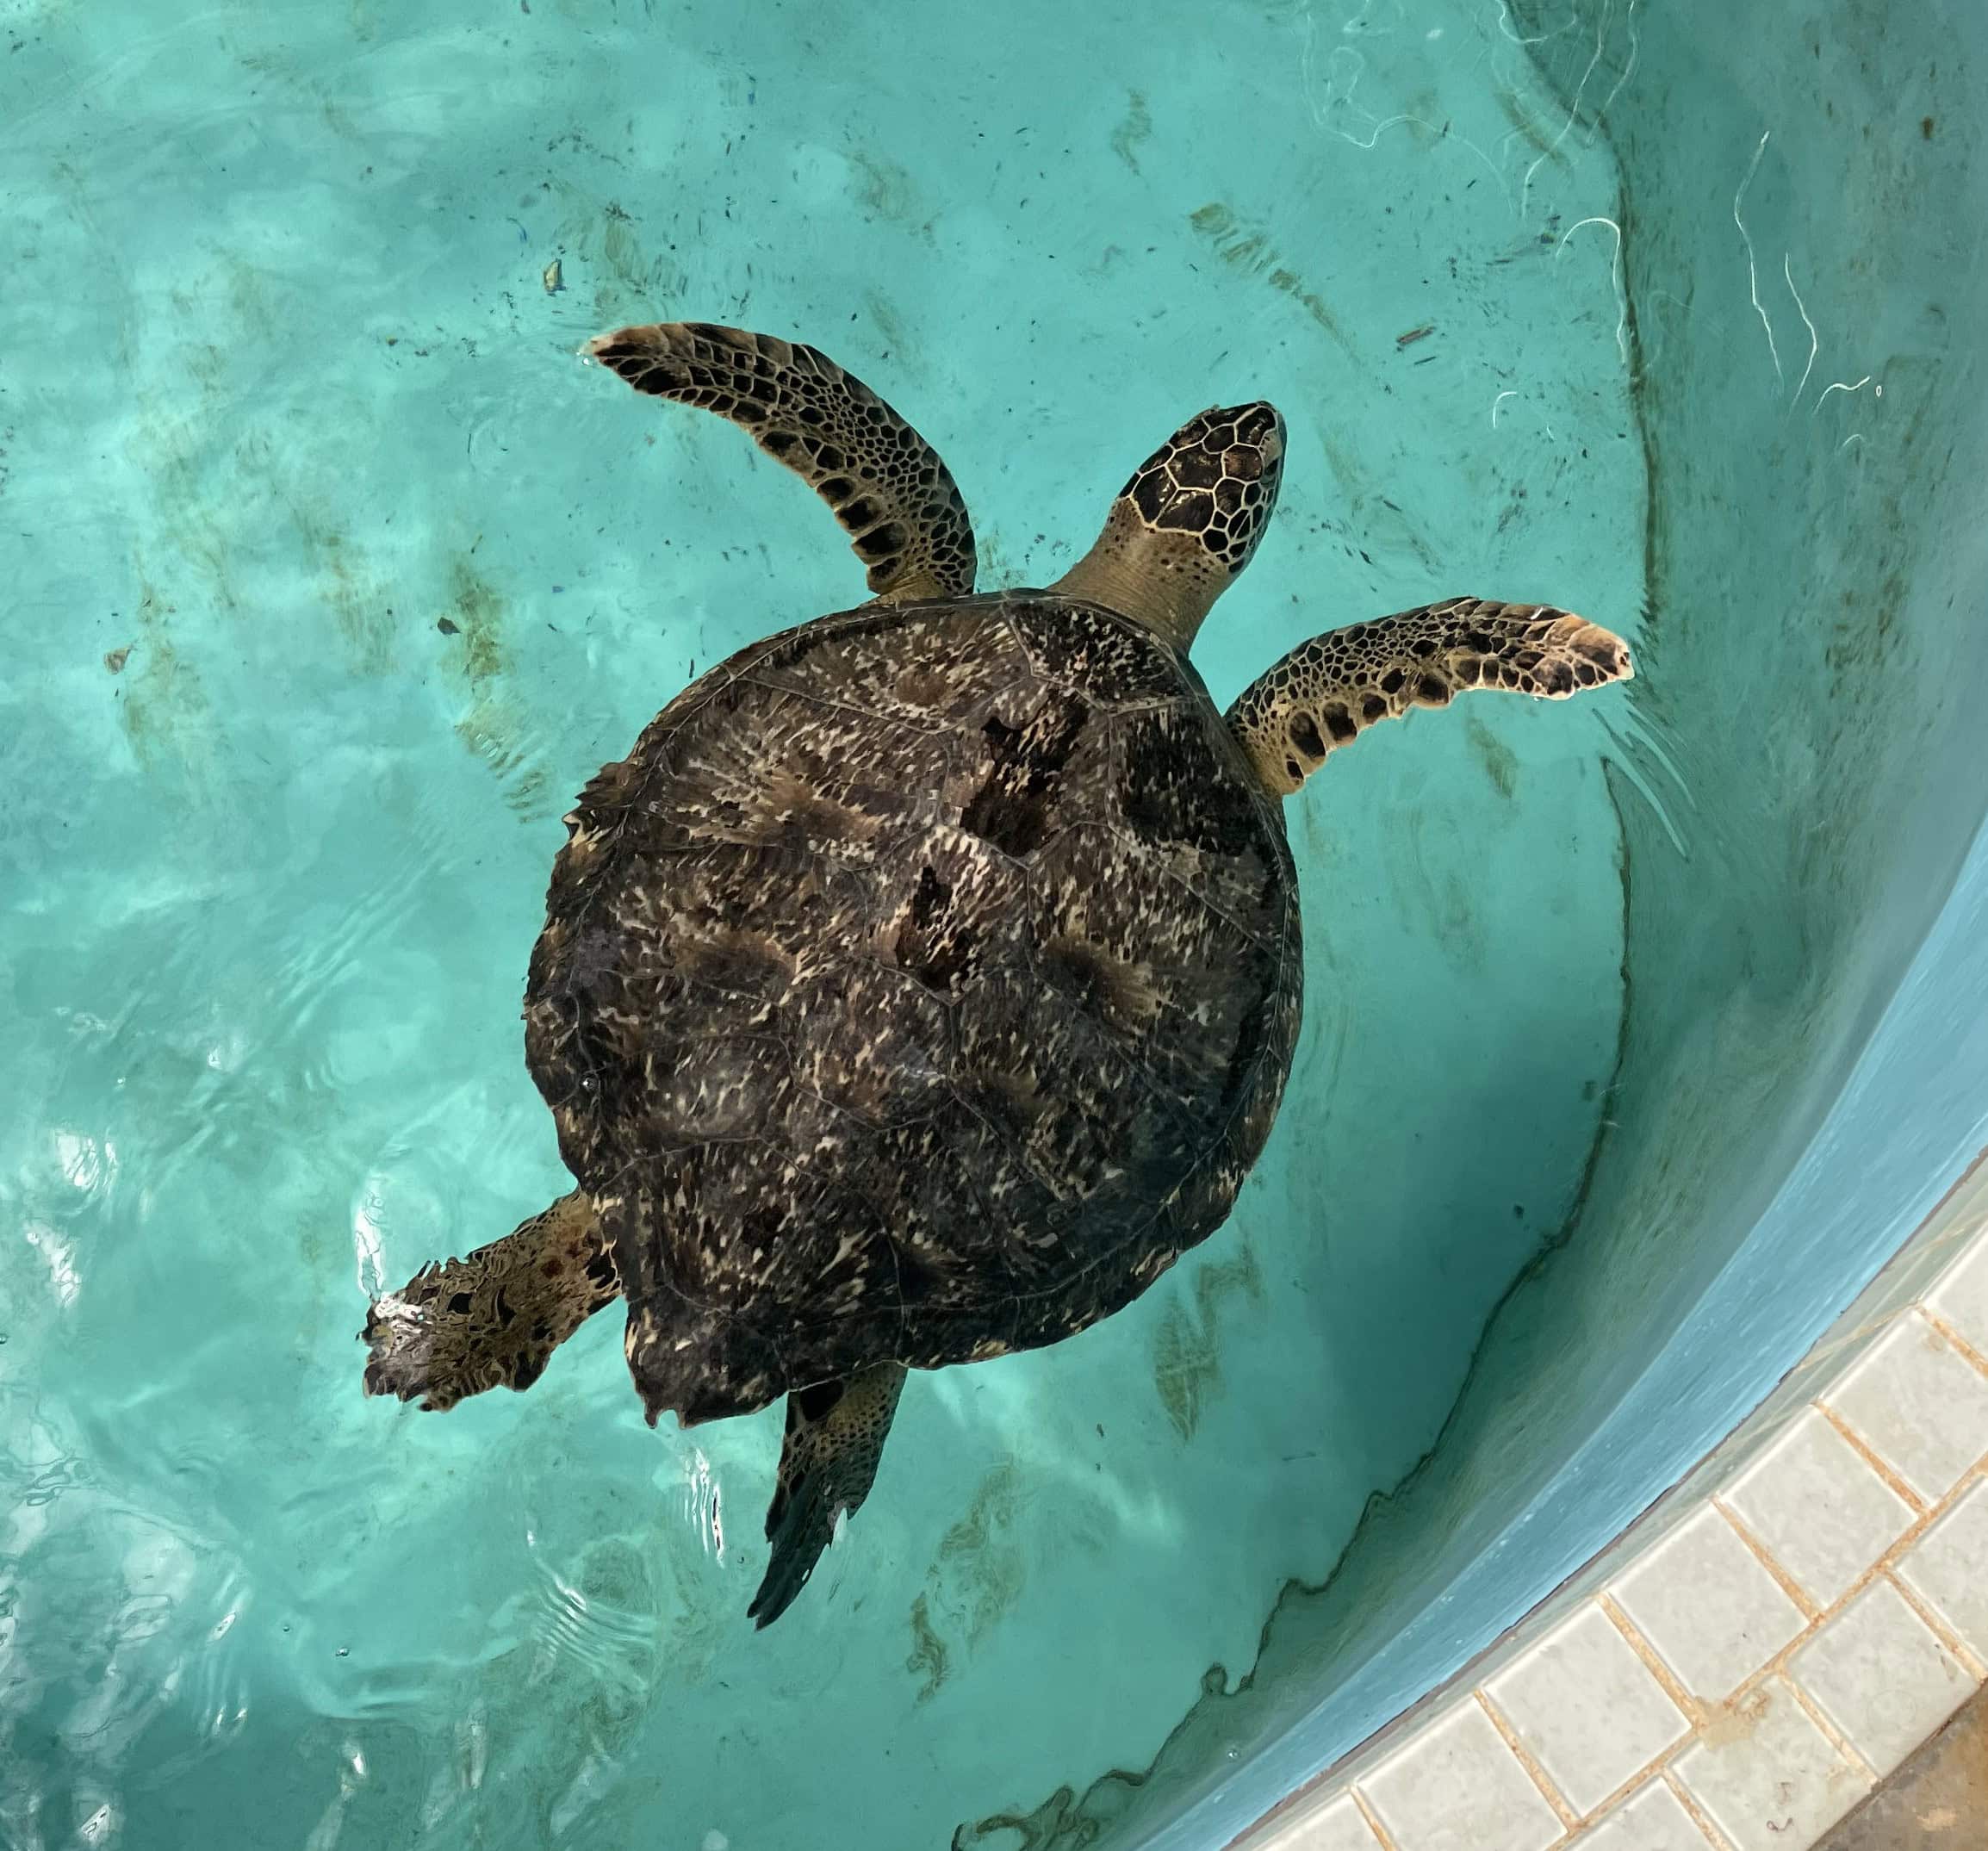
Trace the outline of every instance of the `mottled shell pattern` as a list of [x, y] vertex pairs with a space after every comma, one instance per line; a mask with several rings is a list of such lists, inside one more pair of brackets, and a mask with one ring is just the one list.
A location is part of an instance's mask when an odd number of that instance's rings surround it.
[[885, 1358], [929, 1369], [1056, 1342], [1121, 1308], [1224, 1220], [1276, 1115], [1301, 1017], [1301, 952], [1295, 881], [1281, 819], [1184, 655], [1152, 631], [1094, 604], [1023, 590], [864, 608], [819, 619], [746, 649], [682, 694], [583, 793], [554, 872], [526, 993], [527, 1054], [575, 1178], [597, 1201], [630, 1308], [628, 1358], [647, 1406], [693, 1421], [738, 1413]]

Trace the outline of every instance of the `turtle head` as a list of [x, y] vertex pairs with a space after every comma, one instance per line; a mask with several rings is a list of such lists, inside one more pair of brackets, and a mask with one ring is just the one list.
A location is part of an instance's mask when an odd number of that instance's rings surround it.
[[1281, 480], [1286, 429], [1274, 406], [1260, 401], [1237, 407], [1208, 408], [1187, 422], [1135, 471], [1110, 509], [1103, 531], [1091, 550], [1053, 589], [1093, 601], [1146, 624], [1180, 648], [1188, 647], [1215, 599], [1247, 565], [1274, 508]]

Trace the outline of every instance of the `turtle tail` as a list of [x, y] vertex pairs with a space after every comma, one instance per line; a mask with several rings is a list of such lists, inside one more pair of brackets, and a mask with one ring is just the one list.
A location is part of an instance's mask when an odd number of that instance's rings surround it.
[[874, 1481], [883, 1448], [908, 1371], [894, 1362], [874, 1365], [851, 1376], [790, 1393], [776, 1489], [768, 1511], [765, 1530], [771, 1545], [768, 1566], [748, 1614], [761, 1630], [782, 1615], [807, 1582], [841, 1516], [858, 1510]]

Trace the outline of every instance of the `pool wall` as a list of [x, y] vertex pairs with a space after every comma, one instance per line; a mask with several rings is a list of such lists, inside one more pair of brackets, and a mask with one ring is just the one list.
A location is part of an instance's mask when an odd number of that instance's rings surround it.
[[[0, 684], [0, 1015], [17, 1103], [0, 1132], [0, 1840], [292, 1844], [944, 1843], [997, 1850], [1219, 1842], [1463, 1663], [1726, 1430], [1980, 1140], [1983, 861], [1941, 910], [1983, 808], [1979, 351], [1979, 31], [1953, 5], [1898, 22], [1848, 5], [1774, 27], [1683, 0], [1279, 0], [1253, 9], [827, 6], [756, 34], [718, 0], [200, 13], [31, 0], [11, 13], [0, 99], [18, 288], [0, 306], [0, 549], [14, 565]], [[1639, 681], [1566, 706], [1488, 701], [1382, 730], [1289, 812], [1306, 891], [1308, 1022], [1290, 1103], [1230, 1226], [1133, 1308], [1065, 1345], [935, 1376], [906, 1399], [879, 1493], [780, 1629], [746, 1626], [780, 1416], [656, 1436], [628, 1390], [612, 1317], [579, 1334], [529, 1398], [481, 1396], [442, 1419], [363, 1399], [356, 1336], [369, 1296], [499, 1233], [565, 1188], [551, 1125], [518, 1055], [517, 993], [568, 798], [701, 667], [861, 584], [817, 504], [720, 419], [655, 415], [573, 356], [600, 329], [680, 313], [818, 339], [916, 418], [961, 474], [991, 584], [1054, 578], [1135, 461], [1193, 406], [1271, 394], [1290, 417], [1292, 462], [1276, 530], [1196, 657], [1222, 700], [1314, 630], [1454, 592], [1566, 599], [1637, 643]]]
[[[1612, 1851], [1812, 1847], [1869, 1795], [1894, 1811], [1907, 1795], [1890, 1780], [1988, 1679], [1988, 1598], [1979, 1568], [1988, 1543], [1988, 1159], [1977, 1164], [1771, 1394], [1669, 1494], [1492, 1647], [1239, 1842], [1233, 1851]], [[1897, 1842], [1868, 1820], [1845, 1828], [1857, 1844]]]
[[1649, 481], [1636, 729], [1610, 779], [1622, 827], [1626, 1001], [1620, 1059], [1580, 1209], [1493, 1316], [1458, 1405], [1431, 1457], [1369, 1515], [1326, 1587], [1287, 1589], [1252, 1678], [1190, 1717], [1152, 1773], [1090, 1796], [1099, 1811], [1150, 1822], [1157, 1846], [1214, 1842], [1443, 1679], [1607, 1541], [1734, 1426], [1866, 1282], [1987, 1138], [1988, 849], [1976, 841], [1988, 793], [1979, 699], [1988, 677], [1985, 276], [1978, 227], [1988, 208], [1988, 159], [1968, 105], [1988, 75], [1988, 30], [1954, 6], [1899, 15], [1849, 0], [1797, 13], [1701, 3], [1643, 12], [1599, 2], [1574, 12], [1519, 3], [1512, 15], [1580, 127], [1606, 135], [1618, 160], [1624, 330]]

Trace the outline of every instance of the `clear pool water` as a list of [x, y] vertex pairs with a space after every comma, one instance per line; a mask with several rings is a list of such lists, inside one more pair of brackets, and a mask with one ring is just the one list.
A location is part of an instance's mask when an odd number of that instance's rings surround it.
[[[1212, 1843], [1458, 1661], [1621, 1520], [1850, 1292], [1879, 1237], [1863, 1221], [1743, 1295], [1749, 1315], [1789, 1295], [1752, 1349], [1679, 1347], [1827, 1110], [1949, 887], [1988, 793], [1978, 748], [1984, 550], [1955, 516], [1980, 469], [1980, 262], [1956, 212], [1984, 176], [1961, 104], [1979, 27], [1893, 22], [1848, 0], [1771, 24], [1716, 5], [1420, 0], [890, 8], [579, 0], [202, 9], [30, 0], [0, 13], [0, 175], [9, 281], [0, 298], [0, 1842], [9, 1847], [1024, 1847]], [[1279, 522], [1196, 651], [1220, 699], [1309, 632], [1456, 591], [1569, 602], [1637, 643], [1633, 688], [1557, 709], [1486, 699], [1375, 734], [1297, 801], [1311, 994], [1289, 1103], [1231, 1226], [1130, 1311], [1061, 1349], [913, 1382], [875, 1494], [792, 1614], [763, 1636], [746, 1624], [779, 1418], [651, 1433], [600, 1319], [533, 1389], [427, 1417], [361, 1399], [356, 1332], [369, 1294], [502, 1232], [565, 1186], [520, 1051], [516, 1007], [562, 808], [694, 670], [769, 630], [859, 596], [857, 570], [812, 498], [721, 423], [637, 404], [572, 351], [617, 322], [685, 316], [736, 321], [823, 345], [896, 401], [945, 453], [976, 514], [985, 584], [1053, 578], [1089, 541], [1128, 467], [1202, 404], [1272, 396], [1293, 432]], [[1668, 1367], [1673, 1419], [1654, 1447], [1607, 1424]], [[1929, 1112], [1908, 1189], [1929, 1184], [1979, 1123]]]

